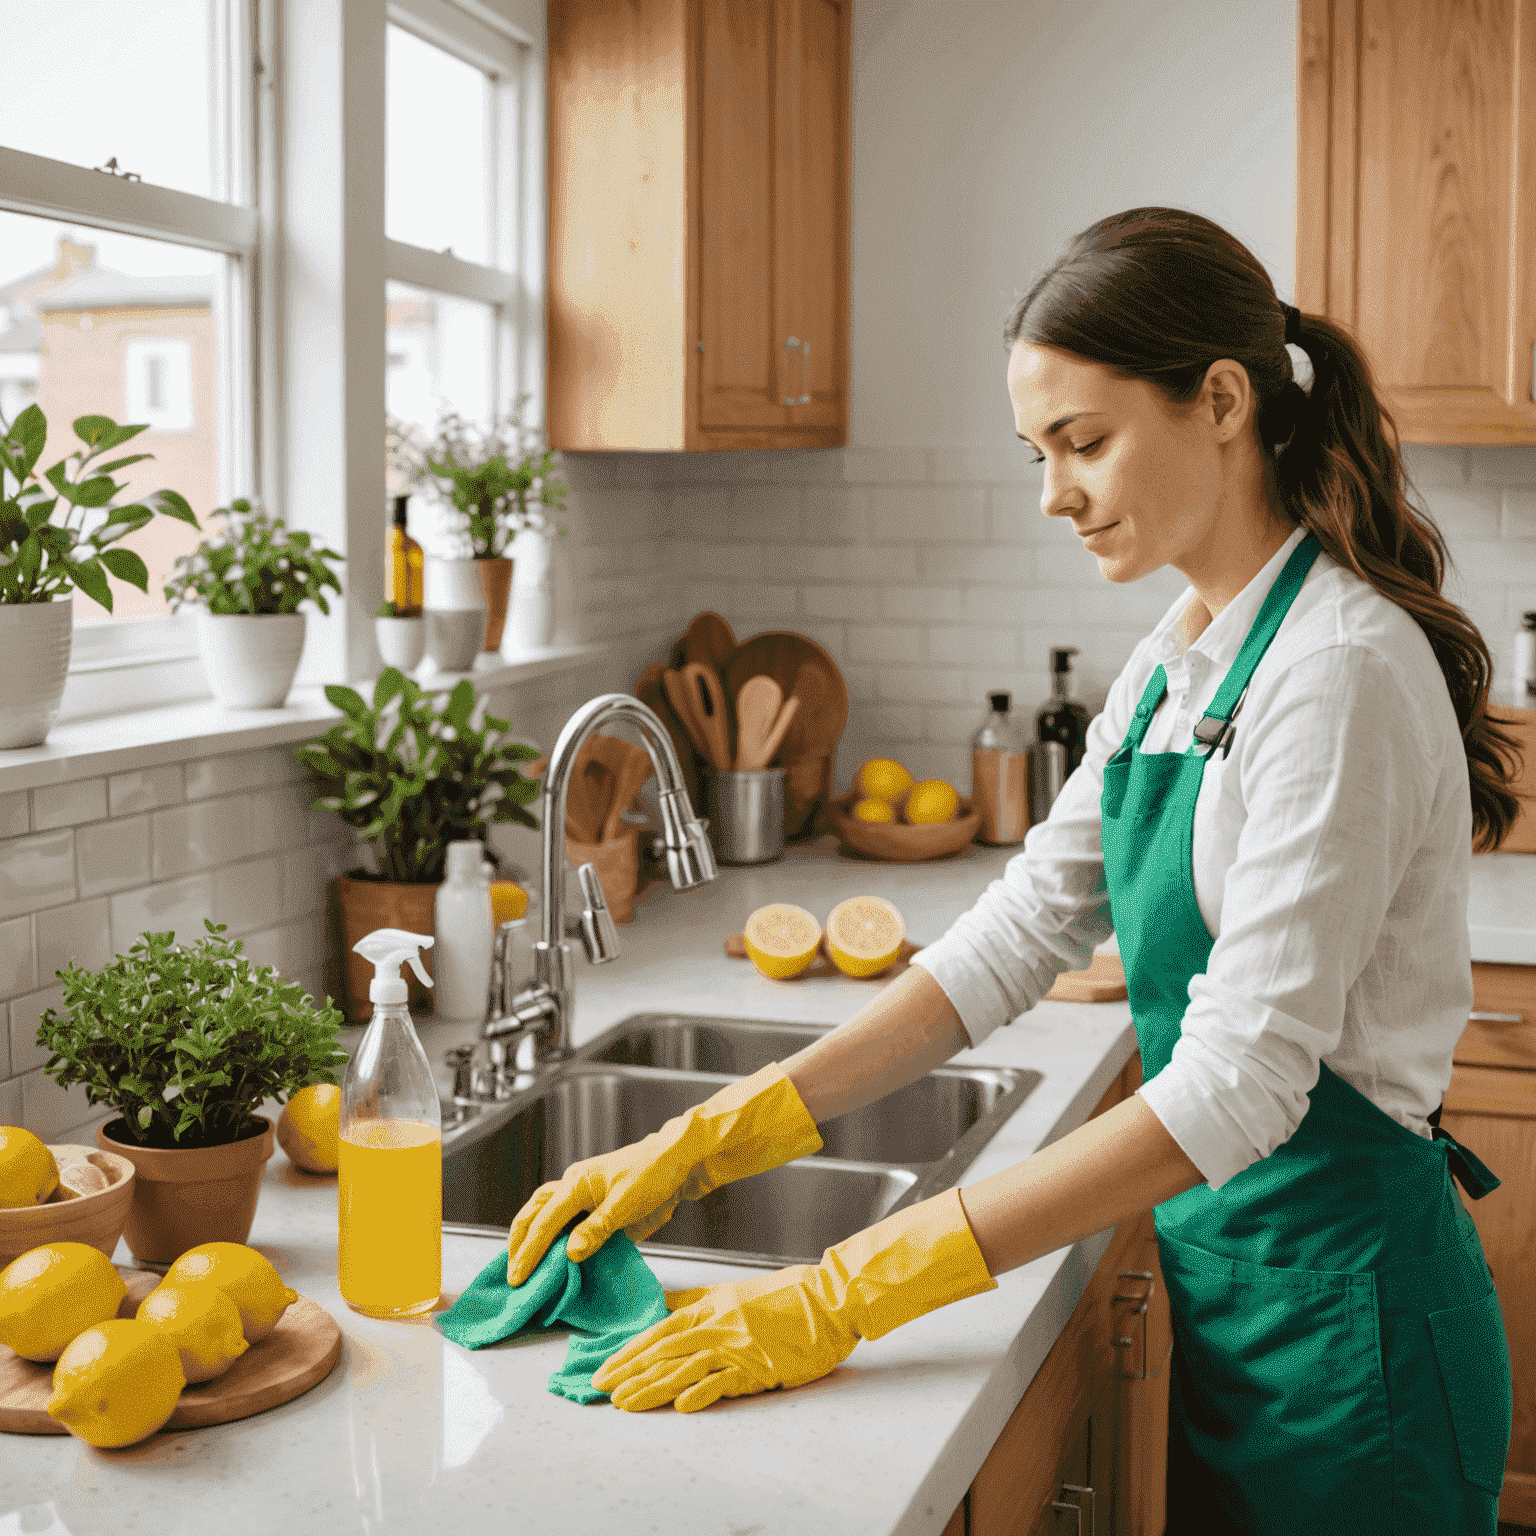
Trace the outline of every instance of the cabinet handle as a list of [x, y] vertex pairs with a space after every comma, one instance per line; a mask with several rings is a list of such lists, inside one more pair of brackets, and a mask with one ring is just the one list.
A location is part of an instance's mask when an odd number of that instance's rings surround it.
[[[797, 337], [791, 336], [784, 341], [784, 349], [792, 352], [802, 347], [803, 343]], [[792, 392], [784, 397], [783, 402], [785, 406], [794, 406], [797, 402], [796, 396]], [[786, 383], [788, 379], [788, 364], [786, 364]]]
[[[1142, 1359], [1140, 1372], [1122, 1369], [1122, 1377], [1140, 1380], [1148, 1379], [1151, 1374], [1149, 1366], [1148, 1315], [1150, 1301], [1155, 1293], [1155, 1278], [1152, 1272], [1138, 1271], [1119, 1271], [1119, 1278], [1146, 1280], [1147, 1287], [1144, 1293], [1115, 1293], [1112, 1302], [1138, 1302], [1135, 1311], [1142, 1319]], [[1117, 1346], [1127, 1348], [1135, 1344], [1131, 1336], [1119, 1336], [1114, 1339]]]
[[811, 344], [807, 341], [802, 341], [800, 350], [801, 370], [801, 382], [802, 392], [799, 397], [799, 403], [808, 405], [811, 401], [811, 397], [808, 391], [808, 362]]
[[1474, 1011], [1469, 1014], [1469, 1022], [1512, 1024], [1524, 1024], [1524, 1015], [1520, 1013]]
[[[1086, 1494], [1089, 1500], [1088, 1511], [1090, 1517], [1086, 1536], [1095, 1536], [1096, 1512], [1096, 1497], [1093, 1487], [1062, 1484], [1062, 1495], [1070, 1492], [1082, 1495]], [[1054, 1511], [1075, 1512], [1077, 1517], [1077, 1536], [1085, 1536], [1082, 1521], [1083, 1506], [1080, 1500], [1076, 1503], [1068, 1503], [1060, 1501], [1053, 1501], [1050, 1506]]]

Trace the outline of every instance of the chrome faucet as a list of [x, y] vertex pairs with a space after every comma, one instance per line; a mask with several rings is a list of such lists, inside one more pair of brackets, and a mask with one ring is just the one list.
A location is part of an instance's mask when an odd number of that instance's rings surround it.
[[[569, 1057], [574, 984], [571, 948], [566, 941], [564, 830], [568, 784], [581, 746], [601, 725], [626, 721], [638, 729], [658, 778], [663, 829], [661, 839], [672, 887], [683, 891], [714, 881], [718, 872], [708, 839], [690, 804], [672, 742], [661, 720], [647, 707], [628, 694], [612, 693], [595, 698], [572, 714], [557, 741], [547, 766], [543, 796], [542, 861], [543, 893], [541, 940], [535, 944], [533, 984], [513, 993], [510, 953], [511, 923], [498, 928], [482, 1041], [491, 1042], [494, 1090], [506, 1088], [506, 1057], [526, 1038], [532, 1045], [523, 1053], [525, 1067], [535, 1071]], [[585, 906], [578, 925], [590, 963], [613, 961], [619, 953], [618, 937], [594, 866], [588, 862], [576, 871]], [[455, 1099], [479, 1097], [465, 1047], [450, 1055], [461, 1071]]]

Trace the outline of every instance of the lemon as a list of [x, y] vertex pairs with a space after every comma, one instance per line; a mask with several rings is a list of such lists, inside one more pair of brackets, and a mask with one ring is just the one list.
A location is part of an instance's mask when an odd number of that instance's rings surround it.
[[959, 806], [959, 796], [954, 787], [941, 779], [924, 780], [915, 785], [908, 795], [905, 807], [906, 820], [913, 824], [931, 824], [948, 822], [954, 818]]
[[13, 1208], [45, 1203], [53, 1193], [59, 1183], [59, 1170], [51, 1152], [36, 1135], [20, 1127], [0, 1126], [0, 1208]]
[[499, 927], [502, 923], [519, 920], [526, 916], [529, 903], [528, 892], [514, 881], [503, 879], [490, 882], [493, 927]]
[[904, 922], [899, 911], [889, 902], [876, 896], [858, 896], [842, 901], [832, 911], [827, 920], [828, 947], [834, 962], [841, 971], [852, 977], [867, 977], [885, 969], [898, 959], [905, 934]]
[[56, 1361], [79, 1333], [114, 1316], [128, 1288], [105, 1254], [81, 1242], [56, 1242], [29, 1249], [0, 1271], [0, 1341], [23, 1358], [39, 1362]]
[[887, 823], [894, 822], [896, 818], [895, 808], [887, 801], [870, 797], [858, 801], [852, 808], [852, 817], [868, 823]]
[[114, 1448], [133, 1444], [153, 1434], [171, 1417], [185, 1383], [176, 1345], [165, 1331], [147, 1321], [125, 1319], [102, 1322], [81, 1332], [61, 1355], [53, 1373], [53, 1392], [46, 1405], [46, 1412], [78, 1438], [98, 1448]]
[[160, 1284], [140, 1304], [135, 1315], [138, 1320], [156, 1325], [169, 1337], [179, 1353], [181, 1369], [187, 1383], [207, 1381], [219, 1375], [250, 1347], [243, 1335], [240, 1312], [230, 1298], [215, 1285], [203, 1282], [189, 1285]]
[[162, 1285], [185, 1285], [207, 1280], [224, 1292], [238, 1309], [245, 1339], [253, 1345], [267, 1336], [276, 1325], [286, 1308], [298, 1298], [296, 1292], [284, 1286], [274, 1266], [261, 1253], [245, 1245], [226, 1242], [210, 1242], [184, 1252], [168, 1269]]
[[862, 796], [886, 801], [894, 804], [912, 787], [914, 780], [910, 772], [900, 764], [891, 759], [877, 758], [865, 762], [855, 776], [854, 785]]
[[809, 965], [816, 955], [821, 936], [821, 927], [813, 915], [799, 907], [783, 903], [773, 903], [753, 911], [745, 926], [744, 939], [748, 955], [759, 971], [773, 979], [786, 979], [797, 975]]
[[318, 1084], [300, 1089], [291, 1096], [281, 1113], [276, 1130], [276, 1140], [294, 1164], [310, 1172], [335, 1173], [339, 1163], [339, 1122], [340, 1090], [336, 1085]]

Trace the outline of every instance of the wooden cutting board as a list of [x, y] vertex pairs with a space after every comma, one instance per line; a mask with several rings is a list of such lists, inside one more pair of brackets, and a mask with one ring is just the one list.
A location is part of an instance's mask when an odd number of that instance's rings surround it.
[[[185, 1388], [164, 1430], [204, 1427], [246, 1417], [295, 1399], [327, 1377], [340, 1359], [342, 1345], [340, 1327], [325, 1309], [300, 1294], [265, 1340], [252, 1346], [221, 1375], [208, 1382]], [[28, 1434], [64, 1434], [68, 1431], [44, 1411], [52, 1389], [53, 1365], [27, 1361], [0, 1344], [0, 1431]], [[126, 1315], [161, 1277], [118, 1267], [131, 1286]]]

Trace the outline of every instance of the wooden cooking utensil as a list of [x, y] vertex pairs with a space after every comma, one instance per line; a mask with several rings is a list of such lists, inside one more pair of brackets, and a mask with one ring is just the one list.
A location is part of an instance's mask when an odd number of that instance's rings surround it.
[[737, 738], [736, 769], [749, 771], [762, 770], [766, 765], [772, 753], [764, 754], [763, 747], [783, 705], [783, 694], [779, 684], [770, 677], [759, 675], [744, 683], [737, 696]]
[[681, 645], [682, 663], [697, 662], [720, 671], [737, 648], [737, 642], [729, 623], [717, 613], [706, 611], [695, 616], [682, 638]]
[[709, 757], [701, 707], [697, 701], [696, 688], [692, 687], [681, 671], [668, 668], [663, 673], [663, 685], [667, 698], [700, 756], [709, 762]]
[[619, 744], [628, 749], [613, 767], [614, 792], [607, 816], [603, 824], [601, 841], [607, 842], [617, 837], [623, 825], [622, 814], [634, 805], [637, 794], [653, 773], [649, 754], [644, 749], [624, 740]]
[[600, 834], [613, 794], [610, 772], [594, 744], [599, 738], [593, 737], [583, 744], [567, 786], [566, 803], [566, 834], [578, 842], [594, 843], [600, 840]]
[[671, 738], [691, 804], [696, 809], [700, 807], [699, 781], [693, 744], [684, 723], [679, 719], [666, 694], [662, 679], [666, 668], [662, 663], [650, 663], [641, 673], [635, 685], [635, 696], [659, 717]]
[[699, 706], [698, 720], [701, 726], [707, 757], [717, 771], [728, 771], [732, 768], [731, 733], [725, 692], [718, 673], [712, 668], [696, 662], [688, 662], [682, 670], [690, 702], [697, 698]]
[[771, 764], [798, 711], [800, 700], [798, 696], [792, 696], [783, 702], [766, 736], [763, 740], [758, 753], [763, 768]]

